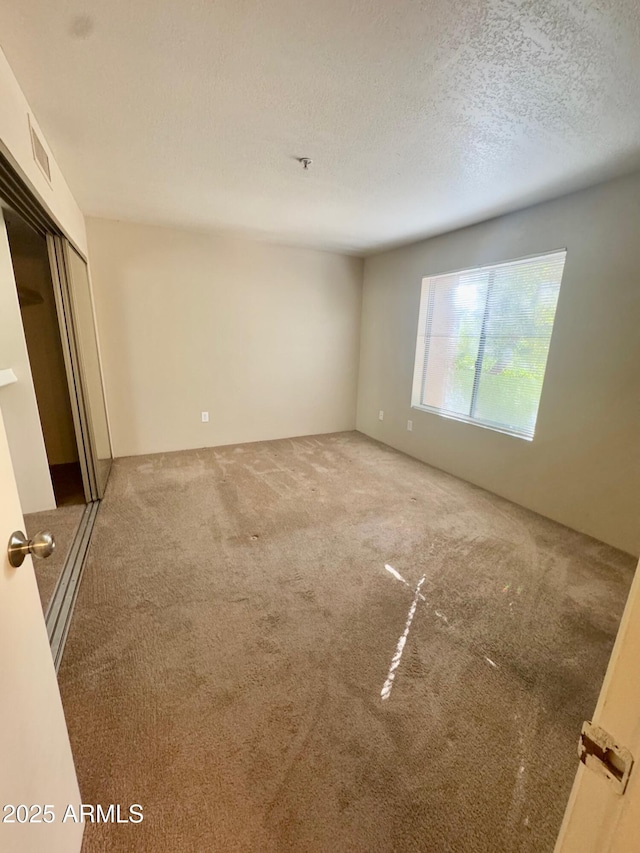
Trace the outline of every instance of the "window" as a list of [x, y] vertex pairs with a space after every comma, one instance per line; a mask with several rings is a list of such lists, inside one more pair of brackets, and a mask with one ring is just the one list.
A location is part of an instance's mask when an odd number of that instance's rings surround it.
[[412, 406], [445, 416], [479, 424], [528, 439], [533, 439], [566, 252], [562, 250], [536, 257], [424, 278], [422, 288], [413, 385]]

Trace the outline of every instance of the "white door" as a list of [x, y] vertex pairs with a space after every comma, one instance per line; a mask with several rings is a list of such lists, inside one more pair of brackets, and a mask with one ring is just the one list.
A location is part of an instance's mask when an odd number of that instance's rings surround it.
[[634, 760], [626, 789], [622, 795], [617, 786], [601, 774], [580, 763], [556, 846], [556, 853], [633, 853], [640, 850], [640, 570], [636, 572], [600, 696], [593, 717], [593, 723], [607, 732], [616, 744], [629, 750]]
[[31, 558], [27, 556], [20, 568], [12, 568], [7, 557], [7, 546], [12, 532], [25, 529], [1, 411], [3, 391], [0, 387], [0, 850], [6, 853], [77, 853], [81, 846], [83, 825], [69, 820], [63, 823], [66, 806], [72, 804], [77, 815], [80, 798], [65, 721]]

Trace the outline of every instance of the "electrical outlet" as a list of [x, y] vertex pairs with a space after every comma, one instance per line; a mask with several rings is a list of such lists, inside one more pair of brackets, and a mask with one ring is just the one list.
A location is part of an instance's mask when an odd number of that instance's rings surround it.
[[201, 416], [202, 423], [208, 423], [209, 421], [209, 412], [202, 411]]
[[407, 423], [407, 429], [408, 431], [412, 431], [413, 429], [413, 422], [412, 420], [408, 420]]
[[382, 410], [380, 410], [378, 416], [378, 418], [381, 422], [384, 418], [384, 411]]

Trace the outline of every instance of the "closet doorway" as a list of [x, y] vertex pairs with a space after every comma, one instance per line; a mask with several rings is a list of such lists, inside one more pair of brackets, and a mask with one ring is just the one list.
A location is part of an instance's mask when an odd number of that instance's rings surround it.
[[4, 216], [19, 302], [20, 311], [55, 500], [57, 508], [87, 503], [80, 464], [60, 330], [46, 238], [34, 231], [15, 213], [6, 209]]
[[0, 157], [0, 395], [9, 446], [23, 509], [27, 539], [45, 531], [54, 535], [55, 549], [47, 559], [35, 561], [36, 576], [54, 660], [58, 666], [62, 654], [95, 517], [108, 480], [112, 455], [88, 266], [84, 257], [68, 240], [42, 206]]

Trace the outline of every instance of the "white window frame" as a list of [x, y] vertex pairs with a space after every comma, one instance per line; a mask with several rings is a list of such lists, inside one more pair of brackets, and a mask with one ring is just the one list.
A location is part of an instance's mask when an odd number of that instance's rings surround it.
[[[466, 273], [478, 272], [490, 268], [494, 268], [537, 259], [561, 253], [565, 255], [564, 264], [566, 265], [567, 248], [561, 248], [509, 260], [483, 264], [475, 267], [464, 267], [451, 271], [424, 275], [421, 280], [420, 299], [419, 305], [411, 401], [411, 409], [437, 415], [443, 418], [462, 422], [531, 442], [535, 436], [535, 431], [531, 434], [515, 427], [469, 415], [449, 411], [422, 403], [426, 349], [428, 338], [428, 334], [421, 335], [421, 324], [427, 322], [427, 318], [423, 316], [423, 304], [425, 297], [429, 298], [425, 291], [430, 288], [432, 279]], [[472, 412], [477, 398], [482, 367], [482, 356], [476, 363], [470, 410]], [[487, 296], [479, 345], [479, 357], [484, 338], [484, 330], [488, 315], [487, 309], [488, 301]], [[536, 427], [546, 379], [547, 363], [545, 368], [536, 417]], [[555, 313], [554, 322], [549, 344], [549, 353], [555, 327]]]

